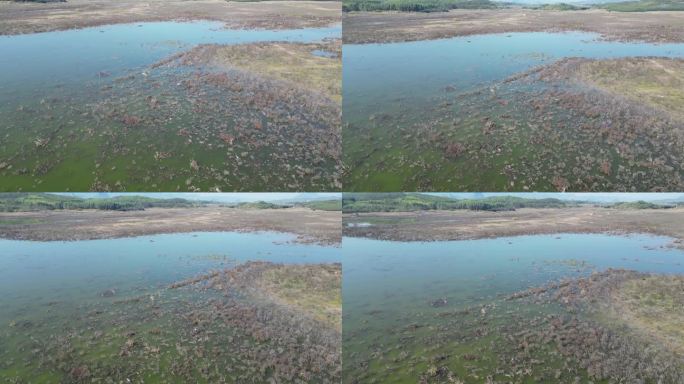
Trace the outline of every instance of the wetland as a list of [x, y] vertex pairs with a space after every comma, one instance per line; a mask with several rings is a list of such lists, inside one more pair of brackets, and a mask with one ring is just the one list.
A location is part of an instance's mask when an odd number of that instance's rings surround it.
[[[684, 53], [681, 36], [683, 22], [678, 12], [662, 12], [662, 17], [593, 11], [582, 12], [507, 10], [460, 10], [431, 14], [350, 12], [345, 15], [343, 130], [345, 187], [352, 191], [678, 191], [683, 187], [684, 132], [678, 92], [684, 68], [681, 63]], [[637, 18], [632, 31], [624, 24]]]
[[424, 243], [417, 234], [413, 241], [379, 240], [375, 238], [345, 237], [343, 241], [344, 264], [343, 383], [540, 383], [681, 382], [684, 377], [681, 328], [684, 273], [684, 251], [673, 246], [673, 238], [648, 234], [555, 233], [460, 240], [434, 240]]
[[[3, 126], [0, 141], [0, 181], [5, 191], [261, 191], [340, 190], [341, 158], [340, 116], [341, 112], [341, 27], [334, 13], [335, 3], [283, 2], [268, 12], [259, 11], [266, 3], [211, 2], [218, 17], [184, 13], [173, 7], [204, 9], [193, 2], [176, 2], [163, 13], [153, 13], [164, 2], [153, 2], [145, 9], [132, 5], [129, 14], [117, 15], [111, 2], [91, 3], [75, 2], [42, 5], [0, 4], [12, 12], [3, 15], [0, 26], [7, 36], [0, 37], [0, 81], [0, 117]], [[79, 7], [94, 7], [93, 12], [108, 13], [111, 17], [74, 17], [85, 10]], [[58, 14], [62, 15], [54, 25], [46, 26]], [[240, 14], [245, 25], [234, 23]]]
[[[107, 236], [83, 236], [97, 239], [68, 241], [0, 240], [0, 289], [3, 293], [0, 317], [0, 380], [10, 382], [175, 382], [224, 383], [305, 382], [335, 383], [341, 381], [341, 269], [338, 246], [298, 242], [297, 235], [264, 227], [220, 232], [208, 232], [200, 225], [197, 232], [183, 227], [171, 233]], [[99, 228], [136, 227], [131, 223], [110, 221]], [[38, 220], [16, 224], [30, 226]]]
[[539, 194], [478, 194], [356, 193], [343, 196], [344, 313], [343, 318], [343, 382], [362, 383], [588, 383], [680, 383], [684, 377], [684, 356], [681, 349], [684, 290], [684, 230], [680, 194]]

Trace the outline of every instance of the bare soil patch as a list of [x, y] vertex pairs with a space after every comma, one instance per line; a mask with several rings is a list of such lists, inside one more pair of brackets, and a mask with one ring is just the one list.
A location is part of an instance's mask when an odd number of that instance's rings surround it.
[[447, 12], [423, 13], [389, 12], [361, 12], [345, 13], [343, 22], [345, 31], [344, 43], [380, 43], [425, 40], [482, 34], [514, 32], [552, 32], [581, 31], [599, 33], [604, 39], [624, 41], [669, 42], [684, 42], [684, 13], [671, 11], [655, 12], [610, 12], [603, 10], [571, 11], [552, 11], [521, 9], [501, 9], [499, 10], [454, 10]]
[[217, 0], [200, 0], [196, 1], [178, 0], [154, 0], [142, 2], [127, 0], [122, 1], [102, 0], [71, 0], [67, 2], [45, 3], [29, 3], [0, 1], [0, 33], [5, 35], [63, 30], [111, 24], [144, 22], [209, 20], [223, 22], [229, 28], [285, 29], [326, 26], [341, 21], [341, 2], [297, 1], [237, 2]]
[[96, 211], [92, 210], [74, 211], [49, 211], [6, 213], [0, 214], [0, 237], [21, 240], [56, 241], [116, 238], [169, 233], [213, 231], [240, 231], [244, 232], [267, 231], [285, 232], [295, 234], [298, 242], [309, 242], [325, 244], [339, 244], [340, 237], [341, 213], [332, 211], [315, 211], [305, 208], [295, 208], [272, 210], [255, 210], [218, 207], [204, 207], [189, 209], [148, 209], [144, 211]]
[[[435, 241], [458, 240], [544, 234], [569, 233], [648, 233], [676, 238], [673, 245], [684, 249], [684, 207], [664, 210], [627, 210], [591, 207], [558, 209], [522, 209], [506, 212], [472, 211], [444, 211], [344, 214], [344, 235], [348, 236], [400, 241]], [[369, 226], [349, 225], [353, 223], [369, 223]]]

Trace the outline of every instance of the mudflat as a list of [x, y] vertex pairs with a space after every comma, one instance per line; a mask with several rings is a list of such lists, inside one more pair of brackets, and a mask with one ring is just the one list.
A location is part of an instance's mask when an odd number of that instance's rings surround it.
[[435, 241], [460, 240], [528, 235], [564, 233], [648, 233], [675, 238], [672, 245], [684, 249], [684, 208], [662, 209], [620, 209], [589, 207], [546, 209], [536, 209], [526, 208], [513, 211], [498, 212], [484, 211], [439, 211], [343, 214], [344, 235], [348, 236], [400, 241]]
[[185, 208], [154, 208], [141, 211], [111, 211], [77, 210], [0, 213], [0, 237], [21, 240], [54, 241], [100, 239], [128, 237], [168, 233], [224, 231], [239, 231], [244, 232], [267, 231], [285, 232], [295, 234], [299, 243], [339, 244], [340, 240], [340, 231], [341, 213], [333, 211], [316, 211], [306, 208], [295, 208], [270, 210], [250, 209], [238, 209], [222, 207]]
[[219, 0], [201, 0], [197, 1], [175, 0], [154, 0], [142, 2], [127, 0], [122, 1], [102, 0], [71, 0], [67, 2], [43, 3], [0, 1], [0, 34], [7, 35], [73, 29], [111, 24], [164, 21], [182, 21], [203, 20], [220, 21], [233, 28], [286, 29], [324, 26], [340, 22], [341, 2], [297, 1], [231, 2]]
[[562, 11], [534, 10], [515, 8], [495, 10], [454, 10], [447, 12], [423, 13], [393, 12], [355, 12], [345, 13], [343, 20], [345, 30], [343, 42], [352, 44], [398, 42], [437, 39], [470, 35], [515, 32], [553, 32], [580, 31], [598, 33], [604, 39], [622, 41], [671, 42], [684, 42], [684, 13], [674, 11], [644, 12], [609, 12], [604, 10]]

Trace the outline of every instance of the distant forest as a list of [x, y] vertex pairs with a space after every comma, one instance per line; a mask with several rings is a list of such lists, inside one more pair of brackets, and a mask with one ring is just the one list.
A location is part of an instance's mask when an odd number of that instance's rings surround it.
[[428, 210], [465, 210], [488, 211], [511, 211], [522, 208], [560, 208], [577, 207], [583, 205], [590, 205], [607, 208], [626, 209], [665, 209], [678, 207], [677, 203], [665, 203], [661, 204], [642, 201], [632, 202], [609, 203], [603, 204], [580, 201], [563, 200], [551, 198], [539, 199], [530, 199], [512, 196], [495, 196], [478, 199], [461, 199], [417, 193], [344, 193], [343, 198], [343, 212], [348, 213], [373, 212], [400, 212]]
[[231, 206], [238, 208], [249, 209], [280, 209], [296, 207], [305, 207], [313, 210], [336, 211], [341, 211], [342, 207], [342, 202], [339, 200], [321, 200], [317, 201], [302, 202], [290, 203], [272, 203], [263, 201], [239, 203]]
[[528, 207], [533, 208], [558, 208], [578, 205], [578, 203], [554, 199], [528, 199], [510, 196], [491, 197], [480, 199], [455, 199], [447, 197], [416, 193], [379, 193], [375, 194], [352, 193], [343, 195], [343, 212], [378, 212], [432, 210], [462, 210], [507, 211]]
[[143, 210], [146, 208], [159, 207], [165, 208], [201, 206], [203, 203], [199, 202], [194, 202], [183, 199], [157, 199], [139, 196], [125, 196], [110, 198], [101, 198], [85, 199], [76, 197], [43, 193], [4, 193], [0, 195], [0, 212], [73, 209], [82, 209], [115, 210], [120, 211]]
[[141, 196], [119, 196], [111, 198], [95, 198], [87, 199], [65, 195], [60, 195], [44, 193], [1, 193], [0, 198], [0, 212], [36, 211], [41, 210], [70, 210], [87, 209], [124, 211], [143, 210], [147, 208], [187, 208], [203, 206], [210, 204], [218, 204], [222, 206], [244, 209], [280, 209], [296, 207], [304, 207], [314, 210], [341, 211], [342, 205], [341, 200], [320, 200], [304, 202], [282, 203], [272, 203], [263, 201], [228, 204], [222, 204], [210, 202], [194, 201], [179, 198], [165, 199], [159, 199]]

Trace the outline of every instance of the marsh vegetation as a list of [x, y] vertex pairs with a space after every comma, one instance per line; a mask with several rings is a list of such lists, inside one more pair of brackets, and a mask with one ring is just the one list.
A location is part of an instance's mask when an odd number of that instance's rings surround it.
[[[9, 82], [0, 92], [3, 137], [0, 143], [0, 180], [7, 191], [49, 190], [112, 191], [138, 190], [189, 191], [251, 190], [260, 191], [339, 190], [340, 122], [340, 55], [325, 57], [314, 55], [315, 50], [339, 50], [339, 44], [326, 38], [339, 37], [340, 26], [298, 30], [250, 31], [221, 29], [215, 22], [121, 25], [90, 29], [8, 37], [2, 44], [14, 60], [0, 64]], [[47, 61], [31, 61], [31, 57], [44, 58], [52, 49], [60, 51], [52, 69], [45, 68]], [[253, 45], [249, 42], [284, 41], [280, 43]], [[73, 64], [81, 54], [86, 55], [78, 65]], [[27, 77], [26, 67], [36, 72]], [[296, 78], [282, 75], [296, 73]]]
[[[554, 382], [559, 383], [596, 382], [680, 382], [684, 376], [681, 352], [675, 348], [681, 341], [681, 334], [672, 327], [682, 316], [681, 306], [672, 304], [681, 301], [683, 251], [666, 248], [669, 239], [634, 235], [627, 237], [561, 234], [550, 236], [524, 236], [471, 241], [403, 242], [345, 238], [344, 325], [344, 382], [395, 383], [457, 383]], [[649, 320], [659, 316], [659, 326]]]
[[[593, 34], [524, 34], [485, 35], [419, 42], [345, 46], [345, 108], [343, 133], [346, 185], [353, 191], [657, 191], [679, 191], [684, 184], [683, 124], [679, 110], [682, 44], [658, 45], [596, 41]], [[646, 54], [640, 57], [625, 56]]]
[[[291, 236], [279, 234], [193, 233], [79, 242], [54, 243], [1, 240], [0, 245], [4, 257], [0, 261], [1, 287], [3, 292], [0, 335], [1, 352], [0, 379], [15, 382], [90, 382], [94, 380], [122, 382], [241, 382], [340, 382], [341, 310], [340, 290], [341, 270], [336, 248], [289, 243]], [[34, 279], [36, 271], [42, 274], [39, 282]]]

